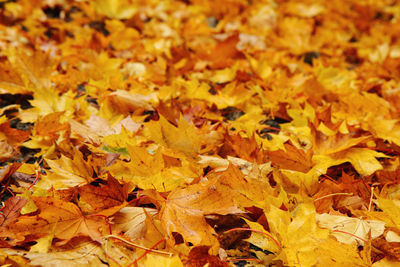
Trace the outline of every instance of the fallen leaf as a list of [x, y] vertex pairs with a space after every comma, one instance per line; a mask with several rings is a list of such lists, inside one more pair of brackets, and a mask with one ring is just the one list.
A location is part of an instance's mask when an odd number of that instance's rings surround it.
[[[25, 215], [17, 217], [17, 221], [10, 225], [2, 226], [3, 237], [5, 234], [11, 238], [17, 238], [22, 236], [35, 235], [40, 237], [49, 234], [55, 225], [54, 233], [54, 237], [67, 241], [76, 236], [89, 236], [94, 240], [103, 243], [101, 231], [105, 231], [107, 228], [107, 224], [102, 217], [91, 215], [84, 216], [78, 207], [72, 203], [48, 197], [32, 197], [33, 201], [40, 211], [38, 215]], [[10, 234], [16, 231], [19, 234]]]
[[53, 186], [56, 188], [63, 188], [75, 186], [83, 183], [87, 183], [93, 181], [93, 169], [88, 162], [85, 161], [81, 152], [77, 150], [73, 150], [73, 158], [69, 158], [63, 155], [58, 159], [54, 160], [46, 159], [47, 163], [51, 169], [46, 176], [42, 176], [42, 178], [38, 184], [41, 188], [48, 189]]
[[113, 228], [117, 231], [121, 231], [125, 233], [123, 234], [133, 239], [140, 238], [144, 233], [146, 226], [145, 222], [146, 214], [153, 216], [157, 214], [156, 210], [148, 208], [132, 207], [125, 207], [120, 210], [114, 216], [114, 223]]
[[137, 11], [137, 7], [136, 7], [129, 2], [131, 1], [119, 0], [115, 1], [109, 0], [97, 0], [92, 3], [98, 12], [107, 16], [110, 18], [115, 19], [126, 19], [132, 17]]
[[313, 165], [312, 160], [312, 151], [310, 150], [306, 151], [296, 148], [293, 144], [287, 143], [284, 150], [270, 151], [267, 154], [272, 163], [277, 166], [283, 169], [286, 169], [298, 171], [306, 173], [311, 169]]
[[209, 255], [208, 251], [209, 251], [210, 247], [206, 246], [198, 246], [193, 248], [192, 248], [188, 256], [188, 260], [185, 262], [185, 266], [196, 267], [198, 267], [206, 265], [220, 267], [225, 267], [229, 266], [228, 263], [221, 261], [218, 257], [213, 255]]
[[176, 127], [170, 123], [163, 117], [161, 116], [158, 122], [150, 122], [146, 124], [146, 135], [152, 140], [159, 144], [182, 152], [192, 156], [199, 152], [201, 144], [200, 138], [197, 134], [197, 130], [194, 126], [190, 124], [181, 116], [178, 122], [178, 127]]
[[145, 266], [155, 266], [174, 267], [182, 267], [184, 266], [179, 257], [177, 256], [169, 257], [158, 255], [154, 255], [148, 254], [142, 263], [144, 267]]
[[109, 174], [107, 181], [107, 185], [101, 186], [94, 186], [90, 184], [78, 187], [77, 190], [80, 197], [80, 201], [84, 202], [89, 205], [89, 207], [81, 208], [83, 212], [91, 213], [95, 213], [112, 207], [121, 205], [127, 200], [128, 196], [129, 184], [122, 185], [113, 177]]
[[23, 198], [18, 196], [13, 196], [15, 197], [8, 198], [4, 203], [4, 208], [2, 211], [0, 221], [0, 226], [2, 227], [6, 227], [6, 226], [14, 223], [18, 218], [20, 214], [20, 211], [24, 206], [27, 202], [27, 200]]
[[333, 231], [333, 236], [337, 237], [337, 240], [343, 243], [350, 244], [355, 242], [359, 244], [363, 244], [364, 240], [368, 240], [368, 235], [371, 231], [371, 238], [374, 239], [382, 235], [385, 229], [385, 223], [380, 221], [372, 220], [364, 220], [356, 218], [349, 218], [346, 216], [342, 216], [332, 215], [324, 213], [325, 214], [317, 214], [316, 217], [317, 222], [320, 227], [329, 229]]

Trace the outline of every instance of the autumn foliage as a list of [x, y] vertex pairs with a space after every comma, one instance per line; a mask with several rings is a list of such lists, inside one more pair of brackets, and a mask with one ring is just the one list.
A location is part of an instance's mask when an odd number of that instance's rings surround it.
[[400, 4], [390, 0], [365, 1], [355, 0], [310, 1], [254, 0], [191, 0], [187, 1], [127, 0], [68, 1], [64, 0], [0, 0], [0, 264], [6, 266], [300, 266], [400, 266]]

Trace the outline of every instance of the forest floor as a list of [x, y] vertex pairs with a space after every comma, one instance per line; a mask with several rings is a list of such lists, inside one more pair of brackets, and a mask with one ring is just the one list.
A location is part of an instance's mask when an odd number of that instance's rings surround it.
[[167, 0], [96, 0], [90, 1], [44, 0], [0, 0], [0, 265], [13, 266], [299, 266], [400, 266], [400, 4], [391, 0], [368, 1], [352, 0], [312, 1], [252, 0]]

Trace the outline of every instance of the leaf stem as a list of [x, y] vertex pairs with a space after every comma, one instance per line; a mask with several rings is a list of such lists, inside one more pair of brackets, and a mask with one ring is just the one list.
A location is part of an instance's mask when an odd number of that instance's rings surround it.
[[228, 233], [234, 231], [249, 231], [259, 233], [264, 235], [268, 237], [277, 245], [279, 249], [283, 249], [282, 248], [278, 241], [271, 236], [270, 234], [259, 230], [248, 228], [235, 228], [228, 230], [223, 233]]
[[362, 238], [348, 232], [347, 232], [340, 230], [333, 230], [333, 232], [337, 232], [347, 234], [361, 240], [362, 241], [366, 243], [369, 243], [364, 239]]
[[314, 202], [322, 199], [338, 195], [344, 195], [351, 196], [354, 194], [352, 193], [334, 193], [330, 194], [314, 199]]
[[[150, 251], [148, 250], [146, 250], [141, 256], [136, 259], [130, 264], [127, 266], [129, 267], [135, 264], [140, 260], [146, 256]], [[165, 238], [163, 238], [160, 240], [149, 249], [153, 249], [157, 246], [162, 242], [165, 241]]]
[[115, 235], [108, 235], [103, 237], [103, 238], [106, 239], [112, 238], [117, 239], [133, 247], [145, 250], [151, 252], [163, 255], [172, 256], [173, 254], [173, 253], [161, 251], [150, 248], [145, 247], [131, 242], [120, 237]]

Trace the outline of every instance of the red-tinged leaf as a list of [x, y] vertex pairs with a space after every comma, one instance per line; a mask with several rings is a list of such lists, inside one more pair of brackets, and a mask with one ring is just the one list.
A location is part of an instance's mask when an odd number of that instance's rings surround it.
[[5, 122], [5, 123], [0, 124], [0, 132], [2, 132], [7, 138], [7, 142], [12, 145], [16, 145], [21, 143], [29, 139], [30, 135], [30, 131], [24, 131], [16, 129], [11, 127], [9, 122]]
[[188, 259], [189, 260], [185, 261], [185, 266], [192, 267], [202, 267], [206, 265], [210, 266], [219, 267], [226, 267], [230, 266], [227, 262], [221, 261], [218, 257], [213, 255], [209, 255], [209, 251], [210, 247], [208, 246], [199, 246], [192, 248], [189, 254]]
[[20, 211], [28, 201], [22, 197], [14, 196], [9, 198], [4, 203], [4, 208], [1, 213], [0, 220], [0, 228], [5, 227], [8, 225], [12, 224], [17, 220], [20, 215]]
[[2, 227], [1, 233], [1, 237], [8, 237], [11, 239], [16, 239], [23, 240], [25, 237], [32, 236], [40, 237], [49, 234], [54, 228], [54, 236], [66, 242], [71, 239], [78, 236], [90, 236], [94, 241], [102, 242], [102, 232], [108, 231], [108, 226], [105, 220], [104, 216], [100, 216], [90, 215], [84, 216], [79, 208], [75, 204], [49, 197], [32, 197], [33, 200], [39, 211], [38, 214], [32, 214], [19, 216], [17, 221]]

